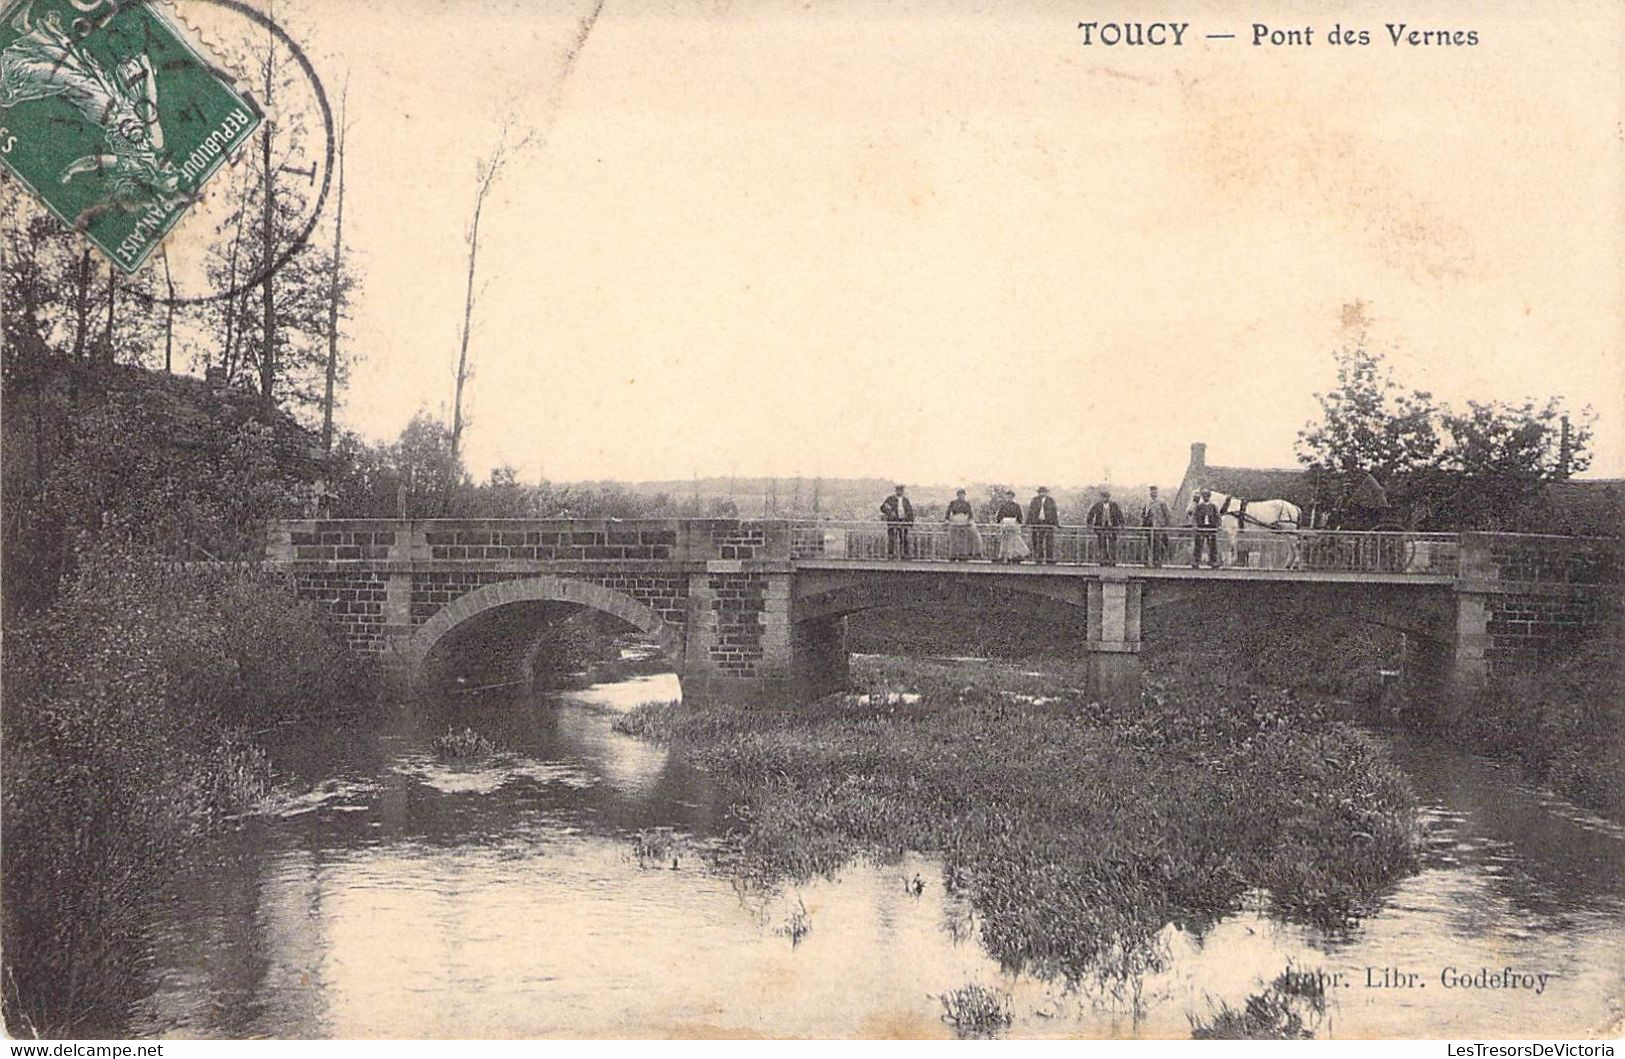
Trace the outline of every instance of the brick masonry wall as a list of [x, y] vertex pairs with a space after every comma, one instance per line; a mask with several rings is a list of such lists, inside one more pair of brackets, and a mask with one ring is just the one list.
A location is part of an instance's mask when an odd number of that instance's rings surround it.
[[584, 530], [553, 529], [539, 530], [500, 530], [488, 528], [463, 528], [429, 531], [425, 534], [431, 557], [442, 560], [670, 560], [677, 543], [676, 530], [641, 527], [612, 527]]
[[1601, 609], [1596, 599], [1540, 596], [1505, 595], [1492, 598], [1488, 608], [1486, 630], [1490, 639], [1483, 656], [1492, 668], [1548, 657], [1563, 650], [1587, 629], [1595, 626], [1601, 621]]
[[766, 610], [766, 578], [755, 574], [719, 573], [708, 575], [707, 585], [716, 622], [716, 639], [708, 648], [710, 660], [718, 672], [733, 676], [754, 675], [765, 654], [763, 639], [763, 616]]
[[[685, 575], [635, 572], [615, 573], [610, 572], [596, 573], [580, 572], [566, 575], [568, 579], [592, 583], [624, 594], [650, 607], [669, 625], [680, 630], [685, 624], [689, 581]], [[420, 626], [442, 608], [462, 596], [486, 585], [539, 576], [535, 574], [480, 571], [456, 571], [414, 574], [410, 606], [410, 619], [413, 626]]]
[[747, 560], [761, 557], [767, 545], [766, 532], [762, 527], [745, 524], [730, 526], [723, 524], [716, 527], [713, 534], [713, 541], [719, 558], [726, 560]]
[[295, 531], [291, 533], [292, 557], [297, 560], [386, 560], [397, 536], [394, 531], [346, 527], [329, 523], [314, 531]]
[[1491, 540], [1488, 552], [1496, 579], [1505, 582], [1523, 582], [1545, 584], [1601, 585], [1619, 582], [1619, 549], [1613, 542], [1602, 540], [1568, 540], [1510, 535], [1498, 535]]
[[1470, 630], [1479, 630], [1483, 664], [1486, 672], [1514, 672], [1529, 662], [1560, 654], [1585, 632], [1610, 619], [1611, 609], [1605, 605], [1605, 597], [1618, 591], [1620, 576], [1618, 543], [1607, 539], [1564, 539], [1524, 535], [1470, 534], [1462, 538], [1473, 559], [1463, 571], [1467, 592], [1479, 591], [1471, 604], [1465, 596], [1461, 603], [1470, 608]]
[[335, 572], [300, 572], [292, 575], [295, 592], [301, 598], [312, 600], [324, 608], [341, 631], [351, 649], [363, 653], [378, 653], [386, 650], [384, 611], [387, 587], [387, 574], [367, 571], [339, 571]]

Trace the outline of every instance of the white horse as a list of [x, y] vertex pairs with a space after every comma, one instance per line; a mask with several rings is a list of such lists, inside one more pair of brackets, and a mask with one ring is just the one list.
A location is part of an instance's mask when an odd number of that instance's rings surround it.
[[[1225, 533], [1225, 554], [1222, 560], [1226, 566], [1232, 564], [1240, 551], [1259, 551], [1263, 558], [1262, 565], [1271, 568], [1295, 569], [1299, 561], [1298, 534], [1302, 512], [1297, 505], [1282, 499], [1248, 501], [1213, 490], [1207, 490], [1210, 500], [1219, 510], [1221, 526]], [[1188, 522], [1195, 503], [1187, 512]]]

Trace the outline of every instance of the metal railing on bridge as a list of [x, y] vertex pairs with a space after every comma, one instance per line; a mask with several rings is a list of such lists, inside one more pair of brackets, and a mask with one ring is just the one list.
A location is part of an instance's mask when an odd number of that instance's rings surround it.
[[[1231, 568], [1451, 576], [1457, 574], [1457, 534], [1447, 533], [1303, 530], [1298, 532], [1242, 531], [1233, 543], [1222, 529], [1216, 535], [1217, 564]], [[997, 562], [1001, 557], [999, 525], [973, 524], [968, 527], [939, 522], [903, 524], [874, 522], [796, 521], [790, 523], [791, 559], [818, 560], [962, 562]], [[1042, 527], [1020, 526], [1022, 540], [1030, 553], [1024, 562], [1051, 562], [1064, 565], [1192, 566], [1202, 532], [1187, 526], [1162, 528], [1126, 527], [1106, 532], [1088, 526], [1064, 525], [1051, 528], [1048, 541]], [[1201, 566], [1215, 565], [1203, 540]]]

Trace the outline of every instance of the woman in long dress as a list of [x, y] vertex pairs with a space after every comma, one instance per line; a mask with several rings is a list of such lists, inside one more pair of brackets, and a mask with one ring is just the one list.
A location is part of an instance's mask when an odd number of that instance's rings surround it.
[[1006, 492], [997, 510], [995, 517], [999, 527], [998, 548], [998, 558], [1000, 562], [1019, 563], [1030, 555], [1030, 550], [1021, 533], [1022, 515], [1021, 510], [1012, 493]]
[[965, 489], [957, 490], [956, 499], [948, 504], [945, 518], [949, 525], [948, 532], [950, 559], [958, 561], [980, 558], [982, 551], [980, 538], [974, 519], [974, 510], [966, 498]]

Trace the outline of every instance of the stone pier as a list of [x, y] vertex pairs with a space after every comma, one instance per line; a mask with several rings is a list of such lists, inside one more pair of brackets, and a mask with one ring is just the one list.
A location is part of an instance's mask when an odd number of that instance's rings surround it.
[[1088, 583], [1088, 692], [1104, 701], [1137, 702], [1141, 692], [1141, 630], [1143, 581], [1129, 577], [1120, 568]]

